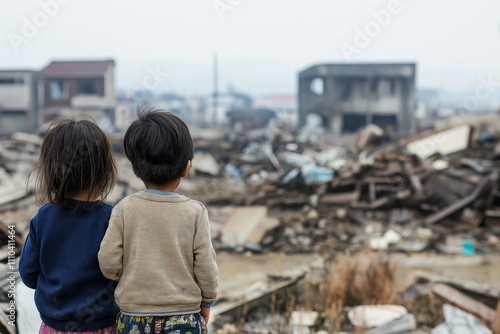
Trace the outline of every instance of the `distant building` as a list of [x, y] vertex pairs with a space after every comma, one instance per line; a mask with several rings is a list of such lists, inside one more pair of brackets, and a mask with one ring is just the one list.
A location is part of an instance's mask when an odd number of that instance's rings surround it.
[[182, 117], [181, 114], [184, 108], [185, 103], [185, 99], [184, 97], [174, 93], [165, 93], [161, 95], [152, 99], [152, 104], [157, 108], [167, 112], [170, 112]]
[[426, 118], [433, 119], [437, 119], [441, 105], [440, 100], [440, 91], [436, 89], [419, 89], [416, 94], [416, 101], [417, 106], [416, 115], [417, 118], [426, 119]]
[[255, 108], [256, 107], [261, 107], [266, 108], [277, 111], [282, 111], [293, 112], [297, 110], [297, 96], [292, 94], [286, 95], [288, 94], [274, 94], [276, 95], [271, 95], [267, 97], [255, 100], [253, 104]]
[[415, 112], [416, 124], [416, 131], [419, 132], [425, 130], [429, 130], [433, 128], [435, 122], [439, 117], [442, 106], [440, 100], [440, 91], [433, 89], [419, 89], [416, 94], [416, 108]]
[[323, 120], [323, 125], [335, 134], [354, 132], [371, 123], [378, 125], [384, 128], [390, 127], [402, 136], [413, 132], [415, 104], [415, 84], [416, 66], [413, 62], [404, 64], [325, 64], [313, 66], [299, 73], [299, 125], [305, 125], [308, 114], [318, 114]]
[[34, 71], [26, 70], [4, 70], [0, 72], [0, 134], [6, 134], [18, 131], [33, 131], [40, 123], [36, 107], [36, 80]]
[[205, 104], [205, 99], [200, 96], [189, 96], [185, 98], [185, 103], [181, 112], [181, 116], [187, 123], [196, 124], [200, 124], [204, 123], [204, 114], [206, 109]]
[[115, 108], [114, 117], [114, 127], [117, 132], [124, 134], [130, 125], [136, 118], [135, 112], [136, 112], [135, 106], [129, 103], [118, 102]]
[[276, 113], [268, 109], [258, 108], [260, 109], [252, 108], [241, 108], [237, 109], [234, 109], [227, 112], [230, 127], [233, 130], [240, 133], [250, 130], [264, 128], [266, 127], [271, 119], [275, 117]]
[[38, 73], [38, 108], [45, 121], [49, 121], [60, 115], [84, 113], [98, 119], [106, 116], [110, 121], [114, 121], [115, 95], [115, 84], [114, 73], [115, 65], [113, 60], [106, 60], [104, 61], [54, 61]]
[[277, 94], [275, 95], [271, 95], [265, 98], [258, 99], [254, 101], [253, 106], [255, 108], [265, 108], [276, 112], [278, 118], [282, 121], [287, 123], [287, 125], [295, 127], [298, 122], [298, 104], [297, 95]]
[[247, 95], [239, 93], [233, 92], [223, 94], [219, 94], [216, 101], [217, 101], [215, 106], [214, 101], [213, 95], [205, 99], [205, 115], [204, 119], [206, 124], [216, 124], [218, 125], [227, 124], [228, 120], [227, 116], [227, 112], [234, 109], [245, 108], [250, 108], [252, 105], [252, 99]]

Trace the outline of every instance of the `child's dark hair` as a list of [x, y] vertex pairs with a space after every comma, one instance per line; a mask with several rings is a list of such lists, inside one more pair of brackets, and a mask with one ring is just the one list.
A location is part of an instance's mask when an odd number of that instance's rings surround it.
[[193, 159], [194, 151], [194, 145], [187, 125], [177, 116], [171, 113], [161, 111], [151, 108], [147, 108], [141, 107], [138, 111], [138, 119], [132, 123], [126, 132], [124, 139], [124, 149], [127, 157], [132, 164], [135, 174], [144, 182], [148, 184], [160, 186], [169, 184], [179, 179], [182, 175], [188, 162]]
[[31, 171], [29, 178], [34, 174], [36, 178], [35, 195], [39, 203], [49, 202], [55, 205], [64, 206], [68, 198], [83, 193], [88, 193], [87, 201], [96, 200], [104, 200], [113, 188], [116, 181], [117, 171], [114, 157], [110, 143], [106, 135], [93, 120], [62, 117], [53, 121], [46, 132], [41, 147], [40, 157], [37, 166]]

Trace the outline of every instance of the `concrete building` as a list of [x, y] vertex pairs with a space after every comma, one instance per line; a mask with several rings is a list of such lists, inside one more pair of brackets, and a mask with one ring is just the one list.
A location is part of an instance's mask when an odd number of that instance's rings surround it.
[[33, 131], [39, 124], [36, 109], [36, 83], [35, 72], [30, 70], [4, 70], [0, 72], [0, 134], [7, 134], [19, 131]]
[[318, 114], [322, 118], [324, 127], [337, 134], [354, 132], [368, 124], [372, 123], [385, 128], [390, 127], [402, 136], [413, 132], [414, 124], [416, 63], [403, 63], [401, 64], [325, 64], [312, 66], [299, 73], [299, 122], [301, 126], [305, 125], [308, 114]]
[[116, 102], [115, 97], [115, 90], [114, 73], [115, 65], [113, 60], [106, 60], [104, 61], [54, 61], [38, 73], [38, 109], [44, 121], [49, 121], [61, 115], [71, 115], [83, 113], [91, 116], [96, 120], [106, 116], [109, 120], [114, 121], [114, 110]]
[[189, 124], [200, 124], [204, 123], [205, 111], [206, 107], [205, 106], [205, 97], [201, 96], [192, 95], [185, 98], [185, 103], [181, 115], [185, 121]]

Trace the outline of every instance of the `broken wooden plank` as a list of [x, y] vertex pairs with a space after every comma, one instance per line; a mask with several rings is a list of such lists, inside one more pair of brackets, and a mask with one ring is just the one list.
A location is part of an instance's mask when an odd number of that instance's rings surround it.
[[262, 304], [263, 299], [271, 298], [272, 295], [282, 292], [288, 288], [296, 284], [306, 276], [302, 275], [297, 277], [278, 283], [272, 286], [266, 290], [253, 296], [246, 297], [245, 299], [239, 301], [227, 303], [222, 302], [215, 305], [212, 309], [211, 316], [215, 318], [217, 316], [225, 314], [236, 314], [238, 309], [248, 304], [248, 308], [257, 306]]
[[245, 242], [253, 244], [257, 245], [260, 244], [260, 243], [262, 239], [268, 231], [272, 230], [280, 225], [280, 220], [276, 217], [264, 217], [261, 221], [256, 227], [250, 234], [247, 238]]
[[490, 210], [486, 210], [484, 214], [485, 220], [486, 225], [491, 226], [500, 226], [500, 209], [494, 209]]
[[365, 218], [352, 210], [348, 210], [347, 213], [348, 217], [353, 221], [363, 226], [366, 226], [370, 224], [371, 222], [371, 220]]
[[410, 175], [410, 182], [412, 186], [416, 193], [422, 193], [423, 191], [423, 189], [420, 177], [417, 175], [414, 174]]
[[309, 199], [306, 197], [300, 196], [302, 197], [295, 197], [285, 198], [281, 197], [276, 199], [268, 199], [266, 203], [268, 207], [280, 206], [287, 207], [294, 207], [301, 206], [305, 205], [309, 203]]
[[368, 176], [370, 177], [366, 177], [361, 180], [362, 183], [367, 183], [372, 182], [380, 184], [402, 184], [406, 183], [406, 179], [400, 176], [383, 177], [379, 176], [378, 177], [372, 176]]
[[389, 204], [395, 201], [394, 197], [389, 195], [387, 196], [381, 197], [376, 200], [372, 202], [355, 202], [351, 204], [351, 207], [359, 209], [375, 209]]
[[491, 168], [487, 168], [483, 166], [476, 161], [463, 157], [462, 157], [459, 162], [463, 165], [468, 167], [472, 169], [478, 173], [483, 174], [491, 170]]
[[375, 183], [373, 182], [369, 182], [369, 196], [370, 202], [374, 202], [376, 200], [376, 196]]
[[353, 202], [358, 200], [360, 194], [359, 190], [356, 190], [351, 192], [333, 193], [328, 193], [324, 195], [320, 198], [319, 203], [324, 204], [343, 204]]
[[437, 153], [445, 155], [463, 150], [469, 147], [472, 133], [472, 127], [467, 124], [461, 124], [461, 125], [435, 130], [409, 137], [403, 140], [403, 144], [409, 152], [418, 156], [422, 159], [425, 159]]
[[498, 177], [497, 173], [493, 172], [482, 180], [472, 193], [458, 201], [449, 205], [443, 209], [431, 215], [424, 219], [424, 225], [431, 225], [447, 217], [468, 205], [473, 202], [476, 198], [480, 196], [483, 191], [489, 186], [495, 184]]
[[0, 206], [6, 204], [13, 202], [27, 196], [26, 189], [24, 186], [12, 186], [8, 187], [6, 186], [2, 186], [2, 190], [0, 193]]
[[457, 278], [451, 278], [438, 275], [427, 272], [419, 272], [415, 278], [418, 281], [427, 281], [437, 283], [443, 283], [464, 291], [469, 291], [479, 295], [483, 295], [488, 298], [493, 299], [500, 300], [500, 289], [495, 288], [489, 285], [461, 279]]
[[[14, 230], [16, 233], [14, 234], [14, 238], [16, 245], [16, 247], [18, 247], [22, 248], [24, 245], [24, 240], [20, 237], [17, 234], [17, 230], [15, 227]], [[5, 225], [3, 221], [0, 221], [0, 232], [4, 233], [8, 238], [11, 234], [9, 233], [13, 230], [11, 230]]]
[[357, 209], [377, 209], [392, 203], [399, 199], [403, 199], [408, 197], [412, 194], [410, 189], [403, 189], [393, 194], [381, 197], [372, 202], [353, 202], [350, 206]]
[[226, 219], [221, 229], [222, 237], [222, 242], [226, 245], [234, 247], [242, 246], [262, 222], [267, 215], [267, 206], [250, 206], [248, 207], [235, 207]]
[[496, 311], [489, 307], [462, 293], [456, 289], [449, 286], [445, 284], [439, 283], [432, 286], [432, 292], [447, 302], [452, 304], [460, 308], [465, 311], [470, 313], [489, 323], [494, 323], [496, 316]]

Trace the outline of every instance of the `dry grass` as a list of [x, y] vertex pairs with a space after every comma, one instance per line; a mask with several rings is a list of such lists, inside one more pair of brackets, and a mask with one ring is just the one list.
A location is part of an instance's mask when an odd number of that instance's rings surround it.
[[[352, 328], [346, 318], [345, 307], [364, 305], [391, 304], [400, 304], [401, 291], [395, 291], [395, 281], [398, 268], [397, 264], [389, 259], [386, 254], [367, 252], [362, 252], [353, 256], [349, 255], [338, 256], [335, 260], [328, 262], [323, 270], [311, 273], [308, 278], [294, 288], [289, 288], [282, 294], [273, 294], [269, 299], [269, 303], [264, 303], [252, 311], [245, 307], [238, 314], [236, 323], [241, 331], [245, 322], [257, 317], [261, 319], [267, 314], [279, 314], [288, 320], [292, 311], [302, 310], [309, 311], [318, 311], [329, 330], [340, 331]], [[278, 332], [278, 328], [274, 327], [274, 333]]]
[[[400, 302], [400, 291], [396, 291], [394, 287], [397, 268], [396, 264], [388, 259], [388, 255], [368, 252], [362, 252], [353, 256], [347, 255], [338, 258], [325, 268], [323, 275], [306, 289], [308, 295], [318, 296], [314, 302], [306, 301], [305, 305], [314, 305], [313, 309], [322, 312], [328, 319], [333, 328], [339, 332], [342, 328], [344, 307], [363, 305], [396, 304]], [[309, 292], [310, 288], [315, 292]]]

